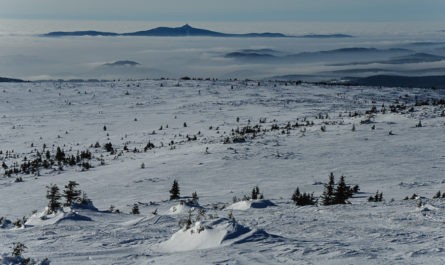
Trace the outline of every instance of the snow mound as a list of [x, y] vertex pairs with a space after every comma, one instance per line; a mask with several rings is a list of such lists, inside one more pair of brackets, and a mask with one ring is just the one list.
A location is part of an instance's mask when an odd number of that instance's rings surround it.
[[71, 210], [69, 211], [60, 210], [54, 213], [48, 214], [48, 209], [46, 206], [45, 210], [39, 213], [34, 214], [26, 221], [25, 226], [42, 226], [56, 224], [65, 221], [92, 221], [92, 219], [88, 217], [84, 216], [81, 215], [76, 212]]
[[234, 203], [227, 207], [227, 209], [232, 210], [247, 210], [251, 208], [264, 208], [272, 206], [277, 206], [269, 200], [243, 200]]
[[159, 250], [165, 252], [173, 252], [188, 251], [192, 250], [214, 248], [228, 245], [245, 240], [255, 234], [258, 230], [253, 230], [238, 223], [234, 219], [220, 218], [219, 220], [196, 222], [190, 229], [182, 229], [173, 234], [170, 239], [159, 244]]
[[169, 208], [169, 209], [166, 214], [170, 215], [174, 215], [178, 214], [187, 213], [191, 211], [193, 211], [199, 208], [203, 208], [197, 204], [192, 204], [184, 201], [180, 201], [180, 203]]
[[423, 205], [417, 209], [421, 212], [425, 212], [434, 211], [438, 210], [438, 208], [430, 204], [427, 204]]

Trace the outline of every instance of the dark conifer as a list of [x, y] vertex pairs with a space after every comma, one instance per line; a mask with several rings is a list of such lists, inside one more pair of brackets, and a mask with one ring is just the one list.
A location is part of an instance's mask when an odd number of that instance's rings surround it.
[[140, 214], [139, 208], [137, 204], [134, 204], [132, 210], [132, 214]]
[[108, 144], [107, 142], [104, 146], [104, 147], [106, 151], [111, 153], [112, 154], [114, 153], [114, 149], [112, 144], [110, 141]]
[[145, 147], [144, 148], [144, 152], [148, 151], [146, 150], [150, 150], [156, 147], [155, 146], [155, 145], [149, 141]]
[[297, 203], [298, 199], [299, 199], [301, 194], [300, 193], [298, 186], [297, 188], [293, 194], [292, 197], [292, 201], [294, 201], [294, 203]]
[[330, 205], [334, 204], [334, 186], [335, 182], [333, 173], [331, 172], [329, 177], [329, 181], [328, 184], [325, 185], [325, 189], [322, 196], [322, 204], [325, 205]]
[[192, 193], [192, 202], [196, 204], [197, 203], [198, 203], [199, 198], [197, 192], [196, 191]]
[[377, 197], [378, 201], [381, 202], [383, 201], [383, 194], [384, 193], [380, 192]]
[[316, 200], [313, 195], [313, 192], [312, 194], [306, 193], [300, 193], [299, 189], [298, 187], [294, 193], [293, 192], [292, 199], [295, 203], [295, 204], [299, 206], [314, 205], [316, 204]]
[[57, 149], [55, 159], [60, 162], [61, 162], [65, 160], [65, 155], [64, 151], [59, 148], [61, 147], [57, 147]]
[[169, 192], [170, 192], [170, 200], [179, 199], [180, 193], [179, 185], [178, 184], [177, 180], [174, 180], [171, 188]]
[[48, 214], [50, 214], [56, 212], [61, 206], [61, 205], [60, 201], [61, 197], [58, 186], [54, 184], [47, 186], [47, 193], [46, 198], [49, 200], [48, 205]]
[[371, 202], [382, 202], [383, 200], [383, 193], [378, 191], [377, 191], [375, 195], [373, 196], [369, 196], [368, 201]]
[[256, 187], [254, 187], [251, 194], [251, 198], [252, 200], [261, 199], [262, 197], [260, 193], [259, 188], [257, 185]]
[[65, 184], [65, 189], [63, 192], [63, 197], [64, 197], [66, 201], [64, 204], [64, 206], [72, 206], [73, 203], [82, 201], [81, 200], [80, 194], [81, 196], [81, 191], [77, 189], [76, 189], [79, 184], [75, 181], [69, 181], [69, 182], [66, 186]]
[[418, 123], [416, 126], [417, 127], [422, 127], [422, 124], [420, 119]]
[[339, 182], [337, 185], [334, 195], [334, 204], [344, 204], [347, 202], [348, 196], [348, 188], [346, 184], [343, 176], [342, 175]]

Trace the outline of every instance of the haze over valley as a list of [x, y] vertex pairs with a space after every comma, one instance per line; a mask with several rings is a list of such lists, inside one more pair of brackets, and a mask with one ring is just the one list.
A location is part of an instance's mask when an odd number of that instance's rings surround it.
[[[239, 34], [272, 32], [292, 37], [257, 37], [185, 36], [170, 37], [154, 36], [93, 36], [89, 35], [77, 36], [67, 36], [63, 34], [56, 38], [42, 37], [46, 33], [63, 31], [68, 33], [91, 32], [135, 32], [160, 26], [181, 29], [181, 23], [163, 22], [154, 23], [134, 22], [125, 23], [105, 22], [74, 22], [64, 21], [60, 23], [48, 21], [34, 22], [32, 27], [28, 27], [28, 22], [6, 21], [2, 24], [8, 26], [0, 30], [0, 46], [2, 50], [0, 65], [2, 76], [19, 78], [27, 80], [70, 79], [108, 79], [178, 78], [185, 76], [207, 78], [237, 78], [266, 79], [288, 77], [310, 81], [338, 79], [346, 77], [361, 77], [380, 74], [393, 75], [437, 75], [442, 73], [445, 67], [444, 58], [445, 35], [441, 31], [441, 24], [425, 23], [413, 29], [407, 23], [371, 23], [363, 30], [364, 23], [265, 23], [256, 25], [252, 23], [190, 23], [190, 27], [233, 34]], [[138, 64], [111, 67], [104, 67], [120, 61], [131, 61]]]

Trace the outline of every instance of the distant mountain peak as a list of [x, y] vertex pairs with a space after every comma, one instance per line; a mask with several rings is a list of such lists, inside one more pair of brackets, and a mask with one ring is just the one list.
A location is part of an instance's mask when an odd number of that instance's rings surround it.
[[179, 27], [160, 27], [134, 32], [125, 33], [103, 32], [91, 30], [85, 31], [78, 31], [66, 32], [62, 31], [50, 32], [40, 36], [47, 37], [81, 36], [138, 36], [161, 37], [191, 37], [195, 36], [204, 37], [232, 37], [255, 38], [287, 38], [291, 37], [304, 38], [348, 38], [354, 36], [343, 34], [329, 34], [325, 35], [321, 34], [315, 34], [300, 36], [292, 36], [281, 33], [272, 32], [252, 33], [237, 34], [235, 33], [226, 33], [200, 28], [196, 28], [187, 23]]
[[114, 61], [116, 62], [106, 63], [102, 65], [104, 66], [108, 66], [117, 67], [121, 66], [132, 67], [140, 65], [140, 64], [134, 61], [126, 60], [125, 60]]
[[51, 32], [40, 36], [47, 37], [53, 37], [76, 36], [141, 36], [164, 37], [190, 37], [194, 36], [207, 37], [244, 37], [248, 38], [261, 37], [265, 38], [278, 37], [292, 37], [281, 33], [272, 33], [268, 32], [262, 33], [253, 33], [239, 34], [227, 33], [219, 32], [201, 28], [197, 28], [190, 25], [187, 23], [179, 27], [158, 27], [146, 30], [126, 33], [103, 32], [91, 30], [85, 31], [79, 31], [65, 32], [63, 31]]

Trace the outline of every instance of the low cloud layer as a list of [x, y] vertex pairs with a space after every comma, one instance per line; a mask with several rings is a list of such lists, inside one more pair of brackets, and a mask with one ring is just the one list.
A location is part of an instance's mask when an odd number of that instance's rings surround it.
[[[309, 31], [317, 33], [348, 33], [357, 37], [346, 39], [254, 38], [227, 38], [193, 37], [180, 38], [162, 37], [80, 37], [46, 38], [31, 34], [4, 34], [0, 36], [0, 76], [4, 76], [28, 79], [77, 79], [152, 78], [167, 77], [178, 78], [182, 76], [226, 78], [253, 78], [258, 79], [284, 75], [321, 75], [328, 78], [351, 74], [362, 75], [374, 72], [437, 74], [445, 67], [443, 60], [392, 65], [384, 64], [393, 58], [418, 53], [425, 53], [437, 56], [445, 56], [445, 34], [439, 32], [438, 28], [421, 25], [417, 31], [405, 32], [408, 26], [398, 27], [391, 25], [382, 27], [372, 23], [367, 29], [374, 28], [374, 34], [360, 35], [361, 23], [354, 30], [340, 27], [312, 25], [290, 32], [289, 27], [282, 27], [286, 33], [303, 33]], [[228, 57], [227, 54], [247, 50], [263, 52], [271, 49], [274, 56], [287, 56], [288, 60], [272, 60], [237, 58]], [[353, 47], [366, 48], [373, 48], [383, 51], [375, 54], [346, 53], [335, 55], [318, 52]], [[134, 61], [138, 65], [118, 65], [111, 67], [103, 66], [118, 61]], [[111, 30], [100, 24], [91, 25], [91, 29]], [[41, 27], [39, 33], [51, 31], [55, 26]], [[220, 25], [215, 29], [231, 32]], [[397, 33], [390, 35], [387, 31], [391, 28], [399, 30], [391, 30]], [[348, 64], [360, 61], [369, 64]], [[68, 30], [81, 29], [71, 25]], [[250, 29], [251, 25], [244, 25], [244, 29]], [[280, 31], [276, 24], [273, 31]], [[261, 27], [253, 30], [261, 33]], [[396, 49], [405, 49], [402, 53]], [[380, 36], [378, 32], [379, 26], [381, 30]]]

